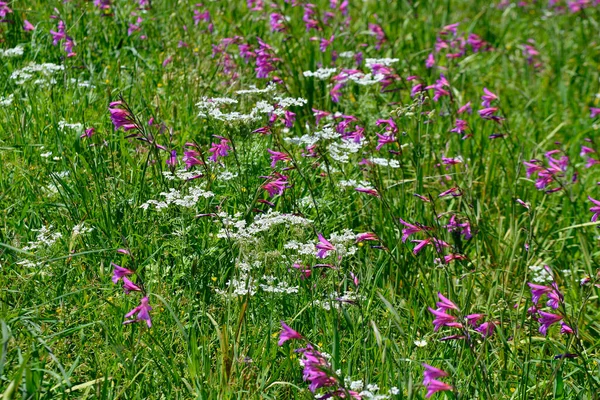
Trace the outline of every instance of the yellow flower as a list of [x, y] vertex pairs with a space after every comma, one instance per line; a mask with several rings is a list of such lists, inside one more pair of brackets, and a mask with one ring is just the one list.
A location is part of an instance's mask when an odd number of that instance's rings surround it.
[[213, 276], [212, 278], [211, 276], [211, 280], [214, 282], [216, 282], [217, 278]]

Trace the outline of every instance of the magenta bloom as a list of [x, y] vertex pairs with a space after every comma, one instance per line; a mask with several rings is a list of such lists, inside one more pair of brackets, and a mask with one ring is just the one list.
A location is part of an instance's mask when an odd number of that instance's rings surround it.
[[272, 176], [266, 178], [271, 179], [261, 187], [269, 193], [270, 197], [274, 197], [277, 195], [281, 195], [286, 189], [291, 187], [287, 185], [288, 181], [286, 176], [276, 173]]
[[271, 164], [271, 168], [275, 168], [278, 161], [287, 161], [291, 160], [291, 157], [285, 153], [276, 151], [269, 149], [266, 150], [271, 154], [271, 160], [272, 160]]
[[124, 103], [121, 101], [110, 102], [109, 107], [110, 116], [116, 131], [117, 130], [122, 127], [126, 131], [139, 128], [132, 114], [124, 107]]
[[[123, 323], [126, 324], [142, 321], [145, 321], [149, 329], [152, 325], [151, 320], [149, 313], [153, 308], [149, 305], [149, 301], [148, 297], [143, 297], [141, 300], [140, 305], [131, 310], [130, 312], [125, 315], [125, 318], [129, 318]], [[133, 319], [130, 318], [136, 314], [138, 315]]]
[[457, 114], [461, 114], [467, 112], [465, 113], [471, 114], [472, 112], [471, 102], [467, 102], [466, 104], [462, 106], [457, 110]]
[[170, 166], [171, 167], [175, 167], [177, 164], [178, 163], [177, 158], [177, 154], [176, 150], [172, 150], [170, 155], [166, 161], [166, 165]]
[[123, 277], [123, 287], [125, 294], [129, 294], [132, 291], [136, 291], [140, 292], [142, 291], [140, 287], [135, 284], [130, 280], [126, 277]]
[[495, 324], [492, 322], [487, 322], [483, 323], [478, 327], [474, 330], [481, 334], [483, 338], [486, 338], [492, 335], [493, 335], [495, 328]]
[[112, 262], [111, 263], [114, 269], [113, 271], [112, 282], [116, 284], [117, 284], [119, 280], [126, 276], [133, 275], [135, 271], [132, 271], [126, 268], [120, 266]]
[[537, 320], [541, 325], [539, 329], [539, 332], [544, 335], [548, 334], [547, 333], [548, 328], [553, 324], [558, 322], [562, 320], [563, 318], [562, 316], [549, 313], [539, 310], [538, 312], [540, 316], [541, 317]]
[[530, 288], [531, 288], [532, 296], [532, 303], [537, 304], [542, 296], [547, 294], [554, 290], [550, 287], [536, 284], [532, 283], [527, 283]]
[[465, 319], [466, 319], [468, 324], [472, 326], [476, 326], [479, 320], [480, 320], [486, 315], [482, 314], [476, 314], [478, 313], [474, 314], [471, 314], [466, 316]]
[[326, 240], [322, 234], [318, 233], [319, 244], [318, 242], [316, 245], [317, 253], [317, 257], [319, 258], [323, 258], [327, 257], [328, 253], [336, 250], [334, 246], [328, 241]]
[[445, 326], [458, 328], [462, 328], [464, 326], [460, 323], [456, 322], [456, 317], [448, 314], [443, 310], [438, 310], [428, 307], [428, 309], [435, 317], [433, 321], [434, 328], [434, 332], [437, 332], [441, 327]]
[[591, 219], [592, 222], [596, 222], [598, 218], [600, 215], [600, 201], [598, 200], [593, 199], [591, 196], [588, 196], [588, 199], [594, 204], [590, 209], [590, 211], [594, 213]]
[[431, 230], [432, 228], [419, 224], [411, 224], [407, 222], [400, 218], [399, 220], [401, 224], [407, 227], [408, 228], [403, 229], [402, 232], [402, 242], [406, 242], [410, 235], [420, 232], [425, 231]]
[[66, 28], [65, 24], [61, 19], [58, 24], [58, 31], [56, 31], [50, 30], [50, 33], [53, 39], [53, 44], [54, 46], [58, 45], [59, 42], [63, 40], [67, 37], [65, 32]]
[[356, 240], [357, 243], [365, 241], [378, 241], [379, 239], [375, 233], [370, 232], [366, 232], [357, 235]]
[[282, 346], [286, 341], [293, 339], [303, 339], [302, 335], [301, 335], [296, 331], [291, 328], [286, 324], [282, 321], [279, 322], [281, 322], [282, 330], [280, 333], [279, 341], [278, 342], [278, 346]]
[[489, 108], [491, 106], [491, 102], [497, 100], [498, 98], [497, 96], [486, 88], [483, 89], [484, 95], [481, 97], [482, 101], [481, 105], [485, 108]]
[[33, 31], [35, 29], [34, 25], [29, 22], [28, 20], [24, 20], [24, 24], [23, 27], [24, 31]]
[[287, 110], [284, 113], [284, 123], [287, 128], [291, 129], [296, 119], [296, 115], [294, 112]]
[[0, 1], [0, 18], [5, 18], [7, 14], [14, 12], [8, 7], [8, 3], [4, 1]]
[[299, 350], [303, 352], [302, 362], [304, 366], [303, 375], [303, 380], [310, 382], [309, 390], [314, 393], [318, 388], [325, 387], [336, 386], [338, 383], [336, 379], [332, 376], [331, 371], [332, 367], [324, 356], [316, 350], [308, 343], [307, 348]]
[[438, 378], [444, 377], [448, 377], [448, 373], [442, 370], [425, 363], [420, 364], [425, 368], [424, 373], [423, 385], [427, 386], [429, 382]]
[[453, 387], [445, 383], [438, 380], [432, 379], [434, 380], [430, 380], [426, 386], [427, 391], [426, 398], [429, 398], [434, 394], [441, 391], [448, 391], [453, 390]]
[[436, 303], [436, 305], [440, 311], [445, 311], [449, 309], [453, 309], [457, 311], [460, 311], [457, 305], [450, 300], [444, 296], [439, 292], [437, 293], [438, 297], [440, 301]]
[[465, 132], [468, 127], [468, 123], [464, 120], [458, 119], [456, 121], [455, 127], [449, 131], [452, 132], [462, 134]]
[[430, 53], [427, 58], [425, 64], [427, 69], [428, 68], [432, 68], [434, 65], [435, 67], [435, 60], [433, 54], [434, 53]]
[[358, 188], [355, 188], [356, 191], [370, 195], [374, 197], [380, 197], [380, 195], [377, 191], [376, 189], [372, 188], [356, 187]]
[[396, 139], [394, 135], [385, 135], [377, 133], [376, 134], [378, 138], [378, 143], [375, 150], [379, 151], [384, 145], [389, 144], [396, 142]]
[[216, 138], [220, 139], [220, 143], [212, 143], [212, 147], [208, 151], [213, 155], [208, 159], [213, 162], [217, 162], [219, 157], [226, 157], [231, 149], [229, 145], [230, 141], [225, 138], [220, 136], [214, 135]]
[[316, 123], [316, 125], [319, 125], [320, 120], [332, 114], [329, 112], [324, 111], [316, 109], [313, 108], [312, 110], [315, 117]]
[[322, 38], [320, 41], [320, 45], [319, 47], [321, 52], [325, 52], [330, 45], [332, 44], [335, 37], [333, 34], [329, 39]]
[[561, 331], [560, 329], [561, 334], [574, 334], [575, 332], [571, 327], [564, 322], [561, 322]]
[[599, 114], [600, 116], [600, 108], [598, 108], [590, 107], [590, 118], [596, 118]]

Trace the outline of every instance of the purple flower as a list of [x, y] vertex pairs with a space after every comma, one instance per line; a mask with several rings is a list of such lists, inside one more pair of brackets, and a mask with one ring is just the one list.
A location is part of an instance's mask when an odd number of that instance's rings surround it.
[[121, 101], [116, 101], [109, 104], [109, 111], [112, 122], [116, 130], [122, 127], [124, 131], [128, 131], [134, 129], [140, 129], [136, 122], [132, 114], [126, 108], [122, 108], [126, 105]]
[[541, 317], [537, 320], [541, 325], [539, 329], [539, 332], [544, 335], [548, 334], [547, 333], [548, 328], [553, 324], [558, 322], [562, 320], [563, 318], [562, 316], [553, 314], [539, 310], [538, 312], [540, 316]]
[[402, 232], [402, 242], [406, 242], [410, 235], [420, 232], [425, 231], [431, 230], [432, 228], [419, 224], [411, 224], [401, 219], [399, 219], [400, 223], [408, 228], [403, 229]]
[[356, 242], [359, 243], [365, 241], [378, 241], [379, 239], [375, 233], [370, 232], [367, 232], [359, 234], [356, 237]]
[[208, 159], [213, 162], [217, 162], [219, 157], [226, 157], [231, 149], [229, 145], [230, 141], [222, 136], [215, 135], [213, 136], [221, 140], [219, 143], [212, 143], [212, 147], [208, 151], [213, 155]]
[[310, 382], [309, 390], [314, 393], [318, 388], [325, 387], [335, 386], [339, 383], [336, 378], [332, 376], [331, 370], [331, 366], [325, 357], [319, 352], [312, 347], [309, 343], [306, 348], [298, 350], [304, 354], [301, 360], [304, 366], [303, 375], [303, 380]]
[[445, 383], [438, 380], [432, 379], [434, 380], [430, 380], [426, 386], [427, 391], [426, 398], [429, 398], [434, 394], [440, 391], [448, 391], [453, 390], [453, 387]]
[[271, 154], [271, 168], [275, 168], [276, 167], [276, 163], [280, 161], [287, 161], [291, 160], [291, 157], [285, 153], [276, 151], [269, 149], [266, 150]]
[[590, 208], [590, 211], [594, 213], [591, 219], [592, 222], [596, 222], [598, 218], [600, 215], [600, 201], [592, 198], [591, 196], [588, 196], [588, 199], [595, 205]]
[[598, 108], [590, 107], [590, 118], [596, 118], [599, 114], [600, 116], [600, 108]]
[[466, 316], [465, 319], [466, 319], [468, 324], [472, 326], [476, 326], [479, 320], [480, 320], [486, 315], [482, 314], [476, 314], [478, 313], [474, 314], [471, 314]]
[[137, 291], [141, 292], [142, 291], [140, 287], [135, 284], [130, 280], [126, 277], [123, 277], [123, 287], [125, 294], [128, 294], [132, 291]]
[[461, 114], [467, 112], [465, 113], [471, 114], [472, 112], [471, 102], [467, 102], [466, 104], [462, 106], [457, 110], [457, 114]]
[[299, 333], [291, 328], [286, 324], [282, 321], [280, 321], [282, 327], [282, 331], [280, 333], [278, 344], [278, 346], [282, 346], [286, 341], [293, 339], [303, 339], [303, 336], [299, 334]]
[[444, 296], [439, 292], [438, 293], [438, 298], [441, 300], [435, 304], [438, 308], [438, 310], [445, 311], [449, 309], [453, 309], [457, 311], [460, 311], [457, 305], [450, 300]]
[[486, 88], [483, 89], [484, 95], [481, 97], [482, 101], [481, 105], [485, 108], [489, 108], [492, 101], [494, 101], [498, 99], [497, 95], [490, 91]]
[[560, 333], [563, 334], [575, 334], [575, 333], [574, 329], [573, 329], [563, 321], [562, 323], [561, 321], [561, 328]]
[[527, 283], [530, 288], [531, 288], [532, 296], [532, 302], [537, 305], [539, 301], [542, 296], [547, 294], [554, 290], [550, 287], [536, 284], [532, 283]]
[[275, 13], [271, 13], [270, 16], [270, 21], [271, 31], [274, 32], [282, 32], [286, 31], [286, 27], [284, 23], [285, 21], [285, 17], [281, 14]]
[[[67, 37], [65, 32], [66, 28], [65, 24], [62, 20], [58, 22], [58, 31], [56, 31], [50, 30], [50, 33], [53, 39], [53, 44], [54, 46], [58, 45], [59, 42], [63, 40]], [[0, 16], [2, 16], [1, 13], [0, 11]]]
[[267, 177], [269, 180], [261, 187], [269, 193], [270, 197], [274, 197], [277, 195], [282, 195], [286, 188], [291, 187], [287, 185], [288, 181], [287, 182], [287, 177], [278, 173], [276, 173], [272, 176]]
[[[149, 313], [153, 308], [149, 305], [149, 301], [148, 297], [143, 297], [141, 300], [140, 305], [132, 309], [130, 312], [125, 315], [125, 318], [129, 318], [123, 324], [128, 324], [141, 321], [145, 321], [149, 329], [152, 325], [151, 320]], [[134, 319], [130, 319], [134, 314], [138, 314]]]
[[334, 246], [328, 241], [327, 241], [321, 233], [318, 233], [319, 244], [318, 242], [316, 245], [316, 249], [318, 250], [316, 256], [319, 258], [323, 258], [327, 257], [328, 253], [336, 250]]
[[294, 112], [287, 110], [284, 113], [284, 123], [286, 127], [290, 129], [293, 127], [293, 123], [294, 123], [296, 119], [296, 115]]
[[29, 22], [28, 20], [24, 20], [24, 24], [23, 27], [24, 31], [33, 31], [35, 29], [34, 25]]
[[435, 60], [433, 54], [434, 53], [430, 53], [427, 58], [425, 64], [427, 69], [428, 68], [432, 68], [434, 65], [435, 67]]
[[487, 322], [483, 323], [478, 327], [474, 330], [481, 334], [483, 338], [486, 338], [492, 335], [493, 335], [495, 328], [495, 324], [492, 322]]
[[365, 193], [372, 196], [377, 197], [378, 197], [379, 199], [380, 195], [376, 189], [372, 188], [357, 187], [355, 190], [362, 193]]
[[465, 132], [468, 127], [468, 125], [466, 121], [465, 120], [457, 119], [456, 122], [455, 127], [449, 131], [452, 132], [462, 134]]
[[420, 364], [425, 368], [424, 372], [422, 373], [424, 374], [423, 385], [427, 386], [429, 382], [430, 382], [439, 378], [448, 376], [448, 373], [442, 370], [425, 363]]
[[178, 163], [177, 158], [177, 154], [176, 150], [172, 150], [170, 155], [167, 159], [165, 164], [171, 167], [175, 167], [177, 164]]
[[126, 268], [120, 266], [112, 262], [111, 263], [114, 269], [113, 271], [112, 282], [116, 284], [117, 284], [119, 280], [126, 276], [133, 275], [135, 271], [132, 271]]
[[434, 328], [434, 332], [437, 332], [441, 327], [445, 326], [459, 328], [463, 327], [461, 323], [456, 322], [456, 317], [448, 314], [443, 310], [438, 310], [428, 307], [428, 309], [435, 317], [433, 321]]
[[8, 7], [8, 3], [4, 1], [0, 1], [0, 18], [5, 18], [8, 13], [12, 13], [13, 11]]

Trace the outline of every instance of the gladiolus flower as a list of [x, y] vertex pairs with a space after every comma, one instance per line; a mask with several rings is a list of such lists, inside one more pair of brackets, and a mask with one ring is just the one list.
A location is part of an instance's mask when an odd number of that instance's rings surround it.
[[303, 339], [303, 336], [298, 333], [298, 332], [294, 330], [282, 321], [280, 321], [282, 327], [282, 331], [280, 333], [278, 344], [278, 346], [282, 346], [286, 341], [293, 339]]
[[[153, 308], [149, 305], [149, 301], [148, 297], [143, 297], [141, 300], [140, 305], [136, 307], [124, 316], [129, 320], [124, 321], [124, 324], [128, 324], [141, 321], [145, 321], [149, 329], [152, 325], [151, 320], [149, 313]], [[136, 314], [138, 315], [133, 319], [129, 319]]]
[[316, 245], [316, 249], [318, 250], [316, 256], [319, 258], [323, 258], [327, 257], [328, 253], [336, 250], [334, 246], [328, 241], [326, 240], [322, 234], [318, 233], [319, 244], [318, 242]]
[[121, 279], [126, 276], [133, 275], [135, 271], [132, 271], [126, 268], [120, 266], [112, 262], [111, 261], [111, 265], [112, 265], [114, 269], [113, 271], [112, 282], [116, 284]]

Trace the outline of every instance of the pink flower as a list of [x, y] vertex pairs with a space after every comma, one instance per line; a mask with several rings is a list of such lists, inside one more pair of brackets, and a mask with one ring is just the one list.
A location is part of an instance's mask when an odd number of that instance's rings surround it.
[[425, 363], [420, 364], [425, 368], [424, 373], [423, 385], [427, 386], [429, 382], [438, 378], [444, 377], [448, 377], [448, 373], [442, 370]]
[[592, 223], [597, 221], [599, 216], [600, 216], [600, 201], [592, 198], [591, 196], [588, 196], [588, 198], [593, 204], [593, 205], [590, 209], [590, 211], [594, 213], [591, 219]]
[[484, 94], [481, 98], [482, 100], [482, 104], [481, 102], [482, 107], [486, 108], [490, 107], [491, 102], [494, 101], [498, 99], [497, 95], [490, 91], [486, 88], [483, 89], [484, 93]]
[[432, 230], [432, 228], [419, 224], [411, 224], [407, 222], [400, 218], [399, 220], [401, 224], [407, 227], [408, 228], [403, 229], [402, 232], [402, 242], [406, 242], [410, 235], [414, 234], [419, 232]]
[[33, 31], [35, 29], [34, 25], [29, 22], [28, 20], [24, 20], [24, 24], [23, 27], [24, 31]]
[[318, 250], [316, 256], [319, 258], [323, 258], [327, 257], [328, 253], [336, 250], [334, 246], [327, 240], [326, 240], [322, 234], [318, 233], [319, 244], [318, 242], [316, 245], [316, 249]]
[[356, 242], [359, 243], [365, 241], [378, 241], [379, 239], [375, 233], [370, 232], [367, 232], [359, 234], [356, 237]]
[[282, 346], [286, 341], [293, 339], [303, 339], [303, 336], [299, 334], [299, 333], [291, 328], [286, 324], [282, 321], [280, 321], [282, 327], [282, 331], [280, 333], [278, 344], [278, 346]]
[[426, 387], [427, 389], [427, 393], [425, 397], [429, 398], [434, 394], [440, 391], [448, 391], [453, 390], [453, 387], [445, 383], [438, 380], [432, 379], [434, 380], [430, 380]]
[[222, 136], [215, 135], [213, 136], [221, 140], [219, 143], [212, 143], [212, 147], [208, 151], [213, 155], [208, 159], [213, 162], [217, 162], [219, 157], [226, 157], [231, 149], [229, 145], [230, 141]]
[[600, 108], [598, 108], [590, 107], [590, 118], [596, 118], [600, 113]]
[[269, 193], [270, 197], [274, 197], [277, 195], [281, 195], [286, 189], [291, 187], [287, 185], [288, 181], [287, 182], [287, 177], [278, 173], [274, 173], [276, 174], [265, 178], [270, 179], [261, 187]]
[[461, 114], [467, 112], [465, 113], [471, 114], [472, 112], [471, 102], [467, 102], [466, 104], [462, 106], [457, 110], [457, 114]]
[[276, 163], [280, 161], [287, 161], [291, 160], [291, 157], [285, 153], [276, 151], [269, 149], [266, 150], [271, 154], [271, 160], [272, 160], [271, 164], [271, 168], [275, 168], [276, 167]]
[[132, 291], [136, 291], [140, 292], [143, 290], [126, 277], [123, 277], [123, 287], [125, 294], [128, 294]]
[[444, 296], [439, 292], [438, 293], [438, 298], [441, 300], [435, 304], [438, 308], [438, 310], [444, 311], [449, 309], [453, 309], [457, 311], [460, 311], [457, 305], [450, 300]]
[[[152, 325], [151, 320], [149, 313], [153, 308], [149, 305], [149, 301], [148, 297], [143, 297], [141, 300], [140, 305], [131, 310], [130, 312], [125, 315], [125, 318], [129, 318], [123, 324], [128, 324], [137, 322], [141, 321], [145, 321], [149, 329]], [[138, 314], [134, 319], [130, 319], [134, 314]]]
[[495, 324], [492, 322], [485, 322], [474, 330], [478, 332], [483, 336], [481, 337], [486, 338], [492, 335], [493, 335], [495, 328]]
[[432, 68], [435, 64], [435, 60], [433, 54], [434, 53], [430, 53], [427, 58], [425, 64], [427, 69], [428, 68]]
[[132, 271], [126, 268], [120, 266], [112, 262], [111, 261], [111, 265], [112, 265], [114, 269], [113, 270], [112, 282], [116, 284], [117, 284], [119, 280], [126, 276], [133, 275], [135, 271]]
[[541, 317], [537, 320], [541, 325], [539, 329], [539, 332], [544, 335], [548, 334], [547, 333], [548, 328], [553, 324], [558, 322], [562, 320], [563, 318], [562, 316], [549, 313], [539, 310], [538, 312], [540, 316]]
[[448, 314], [443, 310], [438, 310], [428, 307], [428, 309], [435, 317], [433, 321], [434, 328], [434, 332], [437, 332], [441, 327], [445, 326], [450, 327], [461, 328], [464, 326], [460, 323], [456, 322], [456, 317]]

